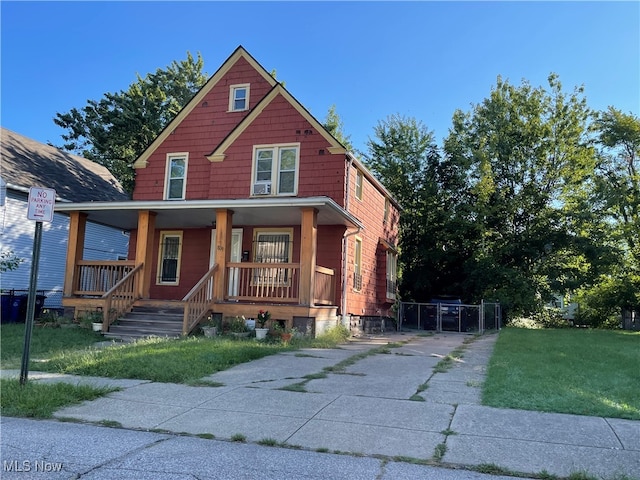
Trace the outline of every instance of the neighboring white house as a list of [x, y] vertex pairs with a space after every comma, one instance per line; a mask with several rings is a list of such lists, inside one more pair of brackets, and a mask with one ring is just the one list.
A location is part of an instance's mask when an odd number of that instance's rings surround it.
[[[25, 294], [29, 287], [33, 246], [36, 222], [27, 219], [27, 201], [30, 187], [53, 188], [56, 192], [56, 203], [65, 202], [116, 201], [128, 200], [130, 197], [111, 173], [104, 167], [91, 161], [22, 136], [5, 128], [0, 129], [0, 177], [6, 184], [6, 196], [0, 210], [0, 252], [12, 252], [23, 261], [16, 270], [0, 273], [0, 284], [3, 294], [13, 291]], [[69, 216], [56, 212], [54, 207], [53, 222], [43, 222], [37, 289], [46, 295], [45, 308], [61, 308], [69, 224]], [[126, 259], [129, 239], [129, 232], [94, 223], [87, 223], [84, 258], [88, 260], [111, 260]]]

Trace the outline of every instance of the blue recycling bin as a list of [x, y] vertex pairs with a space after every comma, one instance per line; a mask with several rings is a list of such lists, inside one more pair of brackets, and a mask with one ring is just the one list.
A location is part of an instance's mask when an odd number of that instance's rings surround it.
[[[27, 306], [29, 303], [29, 294], [10, 294], [2, 296], [2, 323], [24, 323], [27, 318]], [[46, 295], [36, 295], [36, 300], [33, 315], [34, 318], [39, 318], [44, 307], [44, 302], [47, 298]]]
[[16, 319], [13, 317], [12, 305], [14, 297], [13, 293], [2, 293], [1, 298], [1, 306], [0, 313], [1, 323], [15, 323]]

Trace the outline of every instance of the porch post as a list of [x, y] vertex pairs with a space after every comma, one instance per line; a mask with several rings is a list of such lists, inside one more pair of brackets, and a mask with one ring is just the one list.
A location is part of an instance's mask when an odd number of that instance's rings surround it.
[[214, 288], [213, 293], [214, 301], [220, 301], [224, 300], [226, 286], [225, 282], [226, 276], [226, 264], [230, 261], [233, 218], [233, 211], [226, 209], [218, 209], [216, 212], [216, 241], [214, 258], [218, 267], [214, 274]]
[[300, 209], [302, 214], [301, 223], [300, 271], [300, 290], [299, 295], [301, 305], [313, 306], [315, 293], [315, 275], [317, 244], [317, 215], [318, 211], [312, 207], [305, 207]]
[[84, 248], [87, 214], [82, 212], [74, 211], [70, 213], [69, 235], [67, 249], [63, 295], [65, 297], [71, 297], [76, 283], [77, 262], [83, 259], [83, 252]]
[[141, 275], [141, 280], [136, 287], [137, 298], [150, 298], [150, 287], [152, 275], [152, 258], [155, 229], [155, 213], [147, 210], [138, 211], [138, 218], [135, 259], [135, 266], [143, 264]]

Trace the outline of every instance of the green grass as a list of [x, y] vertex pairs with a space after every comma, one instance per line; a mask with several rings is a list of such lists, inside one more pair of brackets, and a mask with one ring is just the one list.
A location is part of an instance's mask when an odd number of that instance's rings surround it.
[[619, 331], [582, 329], [534, 330], [514, 328], [506, 328], [501, 331], [488, 367], [487, 377], [483, 386], [483, 404], [490, 406], [586, 415], [633, 419], [640, 420], [640, 333]]
[[158, 382], [179, 383], [195, 382], [203, 377], [239, 364], [291, 349], [281, 344], [218, 338], [189, 337], [181, 339], [155, 338], [142, 340], [129, 344], [115, 345], [104, 348], [60, 353], [52, 356], [49, 361], [36, 364], [39, 370], [82, 375], [116, 378], [144, 379]]
[[[257, 342], [251, 339], [237, 340], [221, 337], [211, 339], [202, 337], [190, 337], [178, 339], [156, 338], [144, 340], [129, 344], [114, 344], [107, 347], [93, 348], [94, 344], [102, 339], [100, 335], [81, 328], [35, 328], [32, 337], [30, 370], [118, 378], [142, 379], [161, 382], [200, 384], [203, 377], [230, 367], [284, 351], [289, 351], [299, 347], [312, 347], [328, 348], [335, 347], [347, 338], [342, 330], [334, 329], [316, 339], [297, 339], [288, 345], [277, 342]], [[20, 366], [24, 337], [24, 325], [1, 325], [2, 368], [16, 368]]]
[[[33, 327], [30, 345], [30, 358], [35, 360], [49, 357], [67, 350], [74, 350], [86, 348], [98, 342], [103, 340], [100, 334], [92, 332], [91, 330], [79, 328], [53, 328]], [[3, 368], [20, 368], [24, 342], [25, 324], [3, 324], [0, 329], [0, 360]]]
[[22, 387], [17, 379], [1, 379], [0, 384], [0, 400], [1, 414], [5, 416], [39, 418], [50, 418], [57, 409], [67, 405], [78, 403], [87, 400], [93, 400], [110, 392], [118, 390], [117, 388], [100, 388], [62, 383], [45, 384], [29, 381]]

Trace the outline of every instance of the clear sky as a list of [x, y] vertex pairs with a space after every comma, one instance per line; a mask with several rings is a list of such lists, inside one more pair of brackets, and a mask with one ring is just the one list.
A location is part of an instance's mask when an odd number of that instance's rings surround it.
[[447, 135], [455, 109], [466, 111], [489, 95], [498, 75], [518, 86], [524, 78], [534, 86], [547, 86], [546, 79], [551, 72], [557, 73], [566, 91], [583, 84], [589, 106], [600, 111], [611, 105], [627, 113], [640, 114], [640, 2], [274, 2], [17, 2], [1, 0], [1, 125], [38, 141], [61, 145], [63, 130], [52, 122], [56, 113], [83, 107], [88, 99], [99, 100], [104, 93], [125, 90], [137, 77], [186, 58], [186, 52], [201, 53], [210, 76], [239, 44], [269, 71], [275, 69], [288, 90], [321, 122], [333, 103], [355, 148], [363, 151], [376, 123], [394, 112], [419, 119], [435, 134], [438, 144]]

